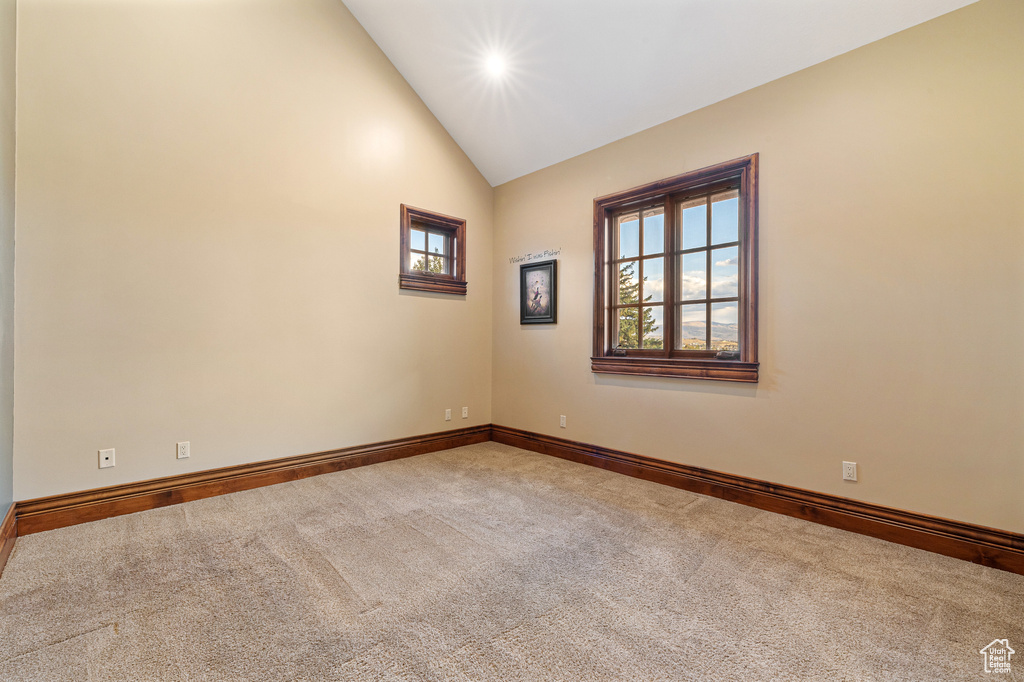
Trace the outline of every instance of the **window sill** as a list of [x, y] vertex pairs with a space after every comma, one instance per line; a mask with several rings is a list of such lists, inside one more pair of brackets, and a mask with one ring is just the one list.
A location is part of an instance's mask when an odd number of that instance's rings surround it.
[[450, 277], [440, 277], [432, 275], [423, 275], [402, 273], [399, 277], [399, 288], [403, 289], [460, 295], [467, 295], [467, 282], [455, 280]]
[[674, 359], [631, 357], [592, 357], [592, 372], [597, 373], [639, 376], [649, 376], [744, 382], [757, 383], [759, 363], [696, 358], [692, 359]]

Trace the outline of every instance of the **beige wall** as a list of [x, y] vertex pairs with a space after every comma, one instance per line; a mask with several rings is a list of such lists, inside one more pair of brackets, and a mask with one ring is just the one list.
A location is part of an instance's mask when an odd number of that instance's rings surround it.
[[[984, 1], [814, 67], [497, 188], [495, 197], [494, 422], [670, 460], [1001, 528], [1024, 532], [1024, 356], [1019, 351], [1024, 332], [1024, 87], [1024, 3], [1014, 0]], [[620, 378], [590, 373], [593, 274], [592, 201], [597, 196], [755, 152], [760, 152], [761, 380], [757, 385], [649, 378]], [[533, 327], [518, 325], [517, 266], [509, 257], [560, 248], [559, 319], [557, 326]], [[859, 462], [861, 482], [841, 482], [841, 460]], [[558, 415], [568, 415], [568, 429], [558, 429]]]
[[6, 513], [13, 499], [14, 365], [14, 286], [15, 176], [16, 27], [17, 6], [15, 0], [0, 0], [0, 518]]
[[[15, 459], [15, 498], [20, 499], [474, 425], [491, 421], [491, 188], [338, 0], [92, 0], [20, 0], [19, 25], [18, 282]], [[403, 202], [467, 219], [468, 296], [404, 295], [397, 290], [399, 206]], [[114, 447], [118, 453], [115, 469], [97, 469], [97, 449]], [[191, 441], [191, 460], [175, 460], [175, 441]], [[445, 407], [456, 412], [452, 423], [442, 420]], [[470, 420], [459, 419], [460, 407], [470, 407]]]
[[[1024, 362], [1015, 351], [1024, 329], [1024, 144], [1017, 113], [1024, 110], [1024, 6], [1014, 0], [989, 0], [498, 188], [494, 193], [340, 3], [327, 0], [136, 0], [21, 0], [18, 21], [18, 295], [14, 498], [22, 499], [493, 421], [672, 460], [1022, 532]], [[592, 289], [592, 198], [752, 152], [761, 152], [761, 382], [757, 385], [597, 376], [589, 371]], [[468, 218], [469, 296], [399, 294], [397, 283], [398, 206], [402, 202]], [[519, 327], [515, 256], [558, 250], [561, 306], [557, 326]], [[0, 0], [1, 245], [11, 243], [13, 0]], [[0, 308], [10, 315], [12, 253], [0, 247]], [[10, 399], [0, 394], [0, 506], [4, 500], [3, 430]], [[97, 470], [96, 449], [117, 447], [117, 468]], [[860, 483], [839, 481], [843, 458], [861, 463]], [[193, 458], [174, 460], [177, 440], [191, 440]], [[9, 372], [7, 342], [0, 363]]]

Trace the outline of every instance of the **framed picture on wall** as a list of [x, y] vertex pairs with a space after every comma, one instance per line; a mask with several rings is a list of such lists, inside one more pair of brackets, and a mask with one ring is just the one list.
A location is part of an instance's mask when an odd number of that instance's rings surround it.
[[521, 324], [535, 324], [556, 323], [557, 287], [557, 260], [520, 265], [520, 302]]

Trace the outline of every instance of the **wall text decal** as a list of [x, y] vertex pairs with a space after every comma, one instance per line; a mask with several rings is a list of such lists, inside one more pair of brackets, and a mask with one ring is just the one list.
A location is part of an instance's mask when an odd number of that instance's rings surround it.
[[558, 248], [553, 250], [545, 250], [541, 252], [533, 253], [528, 253], [518, 256], [509, 257], [509, 264], [516, 264], [532, 260], [543, 258], [550, 258], [559, 255], [562, 249]]

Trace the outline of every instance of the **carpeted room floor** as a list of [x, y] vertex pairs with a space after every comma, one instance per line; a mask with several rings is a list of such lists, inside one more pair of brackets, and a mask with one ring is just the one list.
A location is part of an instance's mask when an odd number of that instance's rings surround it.
[[[486, 443], [22, 537], [0, 581], [0, 680], [116, 680], [902, 680], [1024, 679], [1024, 577], [492, 443]], [[995, 638], [1007, 638], [1020, 653], [1011, 675], [985, 675], [979, 650]]]

